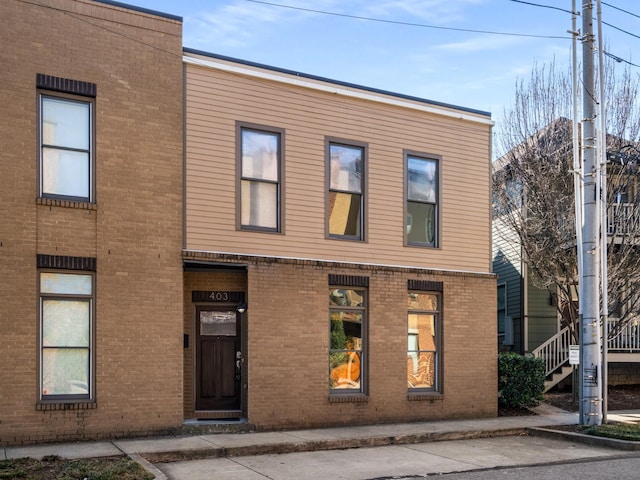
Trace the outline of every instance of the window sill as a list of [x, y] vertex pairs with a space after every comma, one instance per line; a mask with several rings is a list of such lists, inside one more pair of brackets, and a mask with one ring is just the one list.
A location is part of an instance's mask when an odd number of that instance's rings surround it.
[[52, 206], [58, 207], [79, 209], [88, 210], [97, 210], [98, 208], [96, 203], [68, 200], [55, 199], [43, 197], [39, 197], [35, 200], [37, 205]]
[[329, 403], [367, 403], [369, 399], [368, 395], [358, 393], [358, 394], [333, 395], [329, 395]]
[[407, 401], [427, 401], [432, 402], [437, 401], [441, 401], [444, 399], [444, 395], [438, 392], [432, 391], [417, 391], [415, 392], [409, 391], [407, 395]]
[[36, 411], [48, 411], [71, 410], [88, 410], [97, 408], [97, 403], [94, 401], [64, 401], [56, 400], [58, 401], [44, 402], [38, 402], [36, 405]]

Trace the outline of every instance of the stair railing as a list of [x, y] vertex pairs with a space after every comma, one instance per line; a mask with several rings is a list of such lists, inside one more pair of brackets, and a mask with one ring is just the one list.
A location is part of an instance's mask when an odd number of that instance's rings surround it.
[[569, 327], [565, 327], [555, 335], [546, 341], [531, 352], [534, 357], [544, 359], [546, 375], [549, 375], [566, 363], [569, 359], [569, 346], [571, 343], [571, 335]]

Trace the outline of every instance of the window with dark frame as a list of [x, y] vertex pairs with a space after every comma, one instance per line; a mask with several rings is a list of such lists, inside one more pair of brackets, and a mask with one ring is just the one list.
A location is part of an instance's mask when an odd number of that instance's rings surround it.
[[329, 295], [330, 335], [329, 363], [329, 379], [330, 391], [335, 394], [346, 393], [365, 393], [364, 371], [366, 346], [365, 334], [367, 289], [362, 287], [346, 286], [329, 286]]
[[88, 272], [56, 271], [39, 271], [40, 312], [40, 400], [65, 400], [90, 400], [93, 392], [92, 383], [94, 312], [94, 275]]
[[38, 193], [40, 197], [45, 198], [95, 203], [95, 100], [97, 93], [96, 84], [37, 73], [36, 80], [38, 107]]
[[273, 129], [262, 129], [239, 125], [240, 171], [240, 228], [274, 232], [281, 232], [281, 197], [282, 143], [283, 130]]
[[358, 240], [364, 240], [364, 207], [366, 146], [360, 145], [327, 141], [328, 196], [328, 234], [330, 238], [336, 238]]
[[502, 283], [497, 286], [497, 312], [498, 316], [497, 320], [498, 330], [498, 335], [505, 335], [505, 321], [507, 309], [507, 300], [506, 296], [507, 292], [507, 288], [506, 283]]
[[439, 242], [438, 221], [439, 176], [437, 159], [419, 156], [406, 153], [406, 241], [408, 245], [418, 246], [437, 247]]
[[408, 389], [416, 391], [439, 391], [440, 387], [439, 370], [439, 351], [441, 320], [441, 296], [440, 292], [416, 291], [409, 291], [407, 297], [408, 319], [408, 340], [407, 373]]

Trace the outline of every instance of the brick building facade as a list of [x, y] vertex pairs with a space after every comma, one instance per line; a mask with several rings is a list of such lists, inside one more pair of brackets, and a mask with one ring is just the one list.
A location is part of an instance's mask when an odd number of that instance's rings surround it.
[[0, 306], [0, 445], [145, 434], [182, 423], [182, 268], [180, 254], [182, 239], [182, 26], [179, 18], [129, 10], [113, 4], [90, 1], [51, 0], [43, 4], [10, 0], [1, 2], [0, 57], [0, 128], [3, 147], [0, 152], [0, 271], [2, 275]]
[[497, 415], [497, 394], [495, 330], [495, 277], [490, 273], [490, 114], [183, 49], [180, 18], [104, 0], [51, 0], [46, 6], [11, 0], [0, 3], [2, 51], [0, 129], [6, 141], [0, 156], [0, 270], [4, 274], [0, 305], [0, 445], [144, 435], [177, 429], [183, 424], [240, 417], [257, 429], [272, 429]]

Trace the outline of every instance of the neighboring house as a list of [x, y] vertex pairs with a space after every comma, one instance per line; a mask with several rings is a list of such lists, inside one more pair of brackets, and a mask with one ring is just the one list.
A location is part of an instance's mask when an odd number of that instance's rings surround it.
[[496, 277], [491, 273], [490, 170], [491, 117], [486, 113], [310, 76], [182, 48], [181, 18], [106, 1], [54, 0], [47, 7], [13, 0], [0, 3], [0, 13], [4, 19], [1, 80], [3, 149], [0, 155], [0, 268], [5, 278], [0, 300], [0, 445], [102, 438], [174, 431], [186, 423], [239, 417], [257, 429], [289, 428], [486, 416], [497, 414], [497, 379], [495, 331]]
[[[572, 369], [568, 366], [568, 345], [574, 343], [563, 319], [564, 308], [558, 309], [558, 292], [540, 287], [528, 265], [525, 252], [505, 213], [496, 202], [494, 206], [493, 231], [493, 271], [498, 275], [497, 288], [498, 348], [502, 351], [513, 351], [523, 354], [532, 354], [545, 360], [549, 377], [546, 388], [550, 388], [568, 376]], [[631, 226], [639, 224], [632, 214], [637, 211], [631, 199], [637, 190], [636, 174], [628, 181], [620, 182], [618, 166], [614, 160], [608, 164], [608, 183], [619, 202], [610, 206], [607, 230], [610, 245], [629, 241], [628, 234], [636, 235]], [[609, 340], [609, 384], [635, 383], [640, 381], [636, 362], [640, 361], [640, 338], [636, 322], [627, 326], [616, 337]], [[509, 158], [523, 150], [522, 144], [494, 163], [492, 173], [508, 180], [500, 184], [511, 197], [520, 199], [513, 205], [520, 204], [520, 208], [526, 208], [526, 193], [516, 177], [510, 174]], [[535, 137], [537, 142], [544, 142], [546, 134], [553, 135], [561, 132], [570, 133], [553, 148], [563, 149], [571, 147], [571, 122], [566, 119], [559, 119], [540, 131]], [[620, 306], [610, 312], [609, 329], [613, 328], [620, 314]], [[577, 305], [577, 295], [572, 295], [572, 301]], [[577, 288], [576, 284], [570, 291], [574, 292]]]

